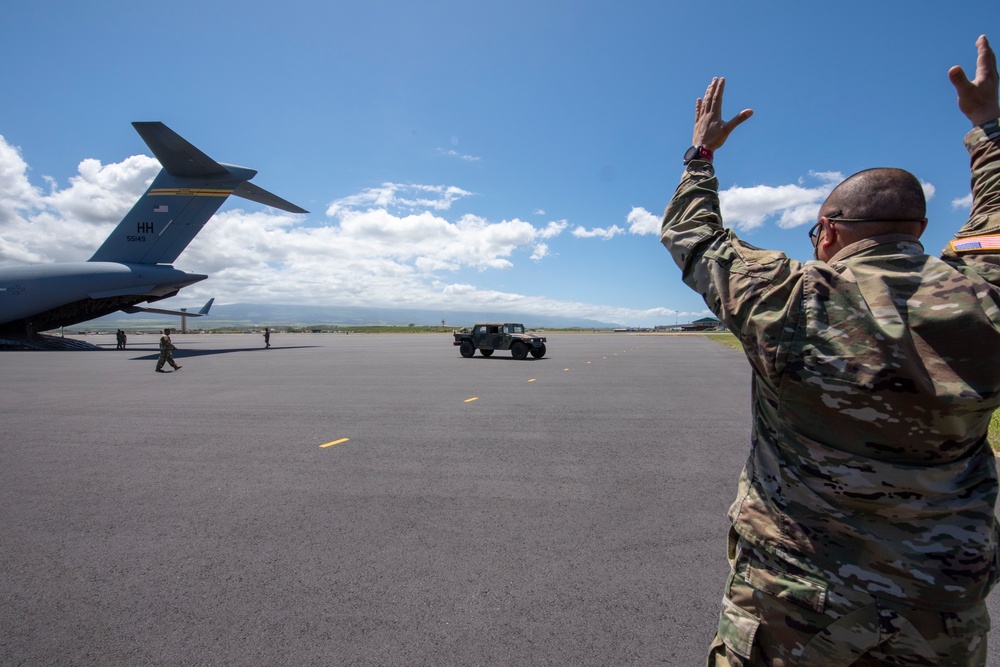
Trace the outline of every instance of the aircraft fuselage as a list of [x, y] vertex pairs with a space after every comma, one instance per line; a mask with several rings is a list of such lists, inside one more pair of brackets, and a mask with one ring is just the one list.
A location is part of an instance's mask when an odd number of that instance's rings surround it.
[[0, 268], [0, 329], [15, 331], [19, 333], [43, 331], [74, 324], [105, 315], [144, 301], [154, 301], [174, 295], [179, 289], [205, 279], [207, 275], [187, 273], [166, 265], [107, 262], [77, 262]]

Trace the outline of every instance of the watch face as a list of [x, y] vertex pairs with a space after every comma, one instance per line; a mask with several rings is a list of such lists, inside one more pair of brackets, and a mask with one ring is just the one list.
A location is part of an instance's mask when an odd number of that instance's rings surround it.
[[698, 146], [691, 146], [685, 153], [683, 160], [685, 164], [698, 157], [700, 153], [700, 150]]

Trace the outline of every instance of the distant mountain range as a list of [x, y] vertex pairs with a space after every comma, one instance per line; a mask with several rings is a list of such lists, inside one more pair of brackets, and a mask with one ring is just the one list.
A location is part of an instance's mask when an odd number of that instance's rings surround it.
[[[214, 305], [208, 316], [188, 319], [188, 329], [211, 329], [233, 327], [244, 327], [375, 326], [406, 326], [410, 324], [425, 326], [440, 326], [443, 319], [446, 327], [453, 328], [469, 326], [481, 321], [507, 321], [520, 322], [531, 328], [614, 328], [620, 324], [575, 317], [518, 314], [484, 311], [451, 311], [410, 309], [252, 304]], [[180, 318], [142, 313], [130, 315], [120, 312], [71, 327], [75, 330], [116, 329], [149, 329], [167, 327], [180, 327]]]

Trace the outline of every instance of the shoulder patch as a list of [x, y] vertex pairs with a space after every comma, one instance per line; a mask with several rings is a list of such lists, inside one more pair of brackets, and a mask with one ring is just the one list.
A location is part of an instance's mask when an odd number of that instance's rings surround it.
[[957, 253], [968, 252], [1000, 252], [1000, 234], [994, 234], [959, 238], [950, 241], [950, 246], [953, 251]]

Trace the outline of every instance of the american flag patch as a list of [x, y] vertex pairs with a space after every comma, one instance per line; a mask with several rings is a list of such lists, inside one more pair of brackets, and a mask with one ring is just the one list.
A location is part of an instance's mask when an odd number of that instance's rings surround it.
[[950, 242], [952, 250], [957, 253], [975, 251], [984, 252], [995, 251], [1000, 250], [1000, 234], [992, 235], [969, 237], [959, 239], [955, 239]]
[[156, 206], [153, 210], [154, 213], [167, 213], [169, 209], [167, 205], [158, 205], [160, 206]]

